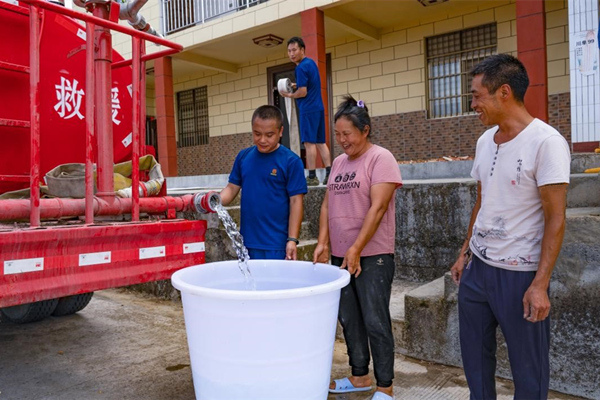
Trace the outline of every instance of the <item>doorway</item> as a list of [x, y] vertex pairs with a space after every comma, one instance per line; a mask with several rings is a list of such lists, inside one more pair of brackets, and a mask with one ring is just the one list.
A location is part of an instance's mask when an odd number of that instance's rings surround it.
[[[285, 98], [280, 95], [277, 89], [277, 82], [281, 79], [289, 79], [293, 82], [295, 82], [295, 64], [290, 62], [279, 66], [269, 68], [267, 71], [267, 75], [269, 78], [269, 88], [270, 94], [269, 103], [279, 108], [284, 116], [284, 129], [280, 143], [290, 149], [290, 132], [287, 112], [285, 104]], [[301, 144], [302, 157], [304, 163], [304, 150]]]

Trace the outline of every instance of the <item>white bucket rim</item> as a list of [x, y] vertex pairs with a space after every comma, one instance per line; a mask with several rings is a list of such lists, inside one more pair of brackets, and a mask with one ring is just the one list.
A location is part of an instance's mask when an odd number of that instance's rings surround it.
[[177, 289], [183, 293], [205, 297], [238, 300], [258, 300], [277, 299], [296, 298], [316, 295], [331, 292], [345, 287], [350, 282], [350, 275], [347, 270], [329, 264], [319, 263], [314, 264], [309, 261], [264, 260], [249, 260], [250, 264], [259, 262], [266, 264], [293, 262], [296, 265], [303, 264], [310, 268], [321, 267], [339, 270], [339, 277], [333, 281], [322, 284], [299, 288], [275, 290], [241, 290], [219, 289], [203, 287], [186, 283], [182, 278], [189, 270], [197, 268], [203, 268], [210, 264], [213, 267], [218, 267], [218, 264], [228, 264], [237, 263], [237, 260], [230, 260], [197, 265], [184, 268], [175, 272], [171, 278], [172, 285]]

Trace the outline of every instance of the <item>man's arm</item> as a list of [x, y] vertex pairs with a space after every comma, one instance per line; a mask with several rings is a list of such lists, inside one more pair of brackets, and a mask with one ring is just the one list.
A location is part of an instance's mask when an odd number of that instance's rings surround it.
[[299, 87], [295, 92], [291, 93], [283, 91], [279, 93], [284, 97], [286, 97], [294, 99], [306, 97], [307, 93], [307, 87]]
[[[288, 237], [297, 239], [299, 236], [303, 213], [303, 198], [304, 194], [299, 194], [290, 197], [290, 211], [288, 227]], [[286, 258], [290, 260], [297, 260], [297, 244], [293, 241], [288, 241], [286, 244]]]
[[461, 277], [465, 266], [465, 262], [467, 257], [467, 251], [469, 248], [469, 242], [472, 235], [473, 226], [477, 217], [479, 211], [481, 207], [481, 183], [479, 180], [477, 183], [477, 191], [476, 202], [474, 206], [472, 211], [467, 234], [467, 237], [461, 248], [459, 255], [453, 266], [451, 268], [451, 275], [454, 282], [458, 285], [460, 282]]
[[327, 263], [329, 260], [329, 241], [328, 218], [328, 194], [326, 190], [320, 213], [319, 224], [319, 229], [318, 242], [317, 246], [314, 251], [313, 256], [313, 263]]
[[560, 252], [564, 235], [565, 223], [567, 184], [559, 184], [557, 185], [546, 185], [539, 188], [544, 216], [545, 226], [541, 246], [541, 254], [537, 272], [534, 279], [523, 298], [524, 318], [531, 322], [536, 322], [541, 321], [548, 317], [550, 309], [550, 302], [548, 296], [548, 289], [552, 272], [557, 258]]
[[236, 197], [240, 190], [240, 186], [236, 185], [232, 183], [228, 183], [228, 185], [220, 192], [221, 202], [224, 206], [226, 206]]

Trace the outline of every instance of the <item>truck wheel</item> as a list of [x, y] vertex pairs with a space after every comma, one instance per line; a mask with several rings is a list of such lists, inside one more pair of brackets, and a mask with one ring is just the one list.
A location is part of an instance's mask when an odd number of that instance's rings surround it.
[[58, 299], [58, 303], [52, 315], [55, 316], [61, 316], [70, 315], [75, 313], [81, 310], [87, 306], [93, 296], [93, 292], [69, 296], [63, 297]]
[[51, 315], [54, 311], [58, 303], [58, 299], [52, 299], [8, 307], [0, 309], [0, 314], [3, 320], [19, 324], [34, 322], [41, 320]]

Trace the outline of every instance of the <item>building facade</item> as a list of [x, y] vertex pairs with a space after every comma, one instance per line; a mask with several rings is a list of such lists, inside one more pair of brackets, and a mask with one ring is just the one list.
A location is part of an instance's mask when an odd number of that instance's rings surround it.
[[[147, 111], [156, 121], [158, 158], [168, 175], [195, 175], [228, 173], [237, 152], [251, 144], [251, 116], [254, 109], [264, 104], [284, 105], [275, 89], [278, 78], [293, 77], [294, 65], [288, 60], [286, 41], [293, 36], [302, 36], [307, 44], [306, 54], [318, 63], [322, 80], [322, 92], [328, 118], [344, 94], [350, 94], [366, 103], [373, 118], [373, 141], [391, 150], [399, 161], [454, 156], [474, 156], [476, 140], [485, 128], [470, 110], [470, 88], [469, 69], [488, 54], [509, 53], [519, 57], [527, 67], [531, 82], [525, 102], [532, 114], [546, 120], [563, 134], [575, 151], [589, 151], [599, 146], [600, 130], [595, 128], [593, 117], [600, 109], [593, 90], [588, 92], [589, 78], [598, 82], [597, 41], [589, 59], [574, 56], [582, 48], [570, 48], [570, 38], [584, 38], [588, 30], [598, 33], [598, 0], [496, 0], [474, 1], [441, 0], [161, 0], [145, 6], [141, 13], [168, 38], [184, 46], [183, 52], [147, 65]], [[595, 19], [587, 27], [573, 23], [576, 14], [592, 15], [595, 7]], [[118, 50], [126, 56], [130, 53], [127, 39], [116, 36], [114, 41]], [[572, 136], [572, 115], [577, 112], [578, 130], [585, 126], [585, 135]], [[328, 138], [334, 155], [341, 153], [328, 130]], [[581, 64], [584, 60], [587, 75], [583, 76]]]

